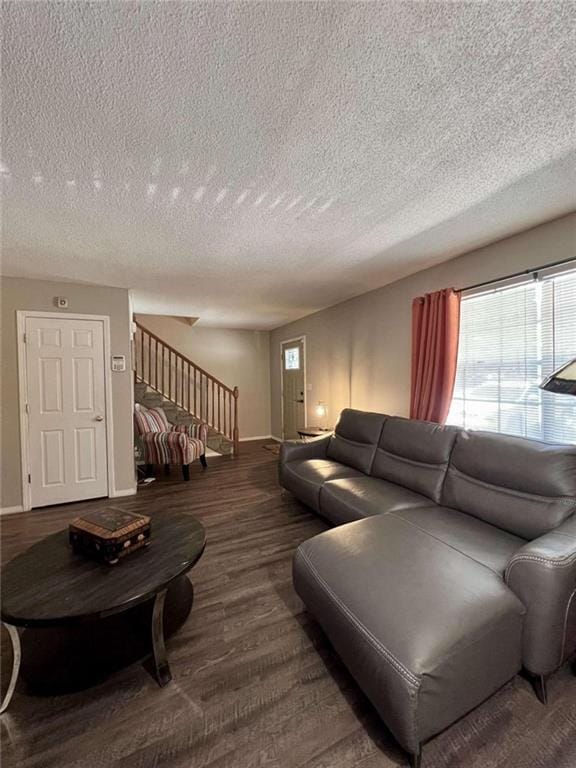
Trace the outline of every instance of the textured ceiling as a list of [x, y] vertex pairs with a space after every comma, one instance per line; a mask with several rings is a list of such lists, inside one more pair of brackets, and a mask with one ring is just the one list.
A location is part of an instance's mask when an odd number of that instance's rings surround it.
[[3, 98], [4, 274], [85, 281], [134, 288], [137, 311], [199, 317], [201, 324], [261, 328], [275, 326], [576, 208], [575, 187], [574, 3], [557, 2], [382, 2], [374, 3], [330, 2], [189, 2], [3, 2]]

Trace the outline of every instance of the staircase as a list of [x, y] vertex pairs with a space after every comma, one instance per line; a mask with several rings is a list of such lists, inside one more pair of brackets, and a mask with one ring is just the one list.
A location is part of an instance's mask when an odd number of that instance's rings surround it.
[[208, 447], [221, 454], [238, 454], [239, 444], [238, 415], [238, 387], [230, 388], [194, 363], [136, 321], [135, 348], [135, 401], [148, 408], [162, 407], [169, 421], [178, 424], [189, 424], [202, 421], [208, 425]]

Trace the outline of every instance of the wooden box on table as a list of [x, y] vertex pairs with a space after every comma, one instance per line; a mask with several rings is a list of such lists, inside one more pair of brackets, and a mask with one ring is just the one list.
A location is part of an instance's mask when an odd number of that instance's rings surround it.
[[73, 520], [69, 527], [69, 541], [75, 551], [104, 563], [114, 564], [127, 555], [149, 544], [151, 531], [151, 520], [148, 516], [131, 513], [116, 507], [110, 506], [98, 511], [87, 513]]

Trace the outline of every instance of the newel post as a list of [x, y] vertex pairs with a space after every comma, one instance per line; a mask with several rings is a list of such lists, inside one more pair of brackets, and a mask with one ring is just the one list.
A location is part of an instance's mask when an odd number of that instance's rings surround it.
[[234, 403], [233, 441], [234, 447], [234, 454], [238, 456], [239, 450], [239, 439], [238, 416], [238, 402], [239, 392], [238, 387], [234, 387], [233, 391]]

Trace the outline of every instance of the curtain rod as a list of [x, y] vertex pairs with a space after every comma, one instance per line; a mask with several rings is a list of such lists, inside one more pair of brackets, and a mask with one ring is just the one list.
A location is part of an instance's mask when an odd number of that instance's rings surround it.
[[456, 289], [456, 292], [463, 292], [479, 288], [486, 286], [493, 285], [518, 277], [526, 275], [536, 274], [541, 271], [573, 262], [576, 262], [576, 257], [571, 257], [571, 258], [551, 263], [534, 268], [532, 268], [515, 273], [496, 279], [482, 282], [462, 288]]

